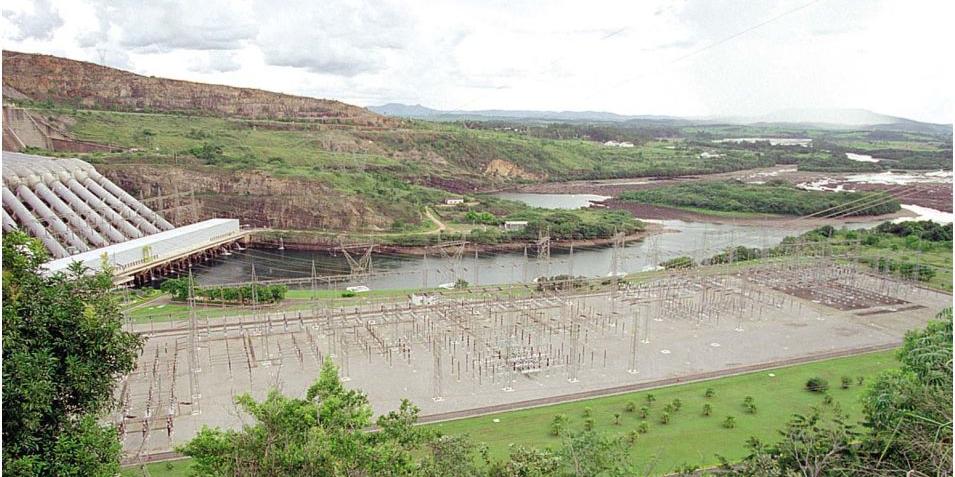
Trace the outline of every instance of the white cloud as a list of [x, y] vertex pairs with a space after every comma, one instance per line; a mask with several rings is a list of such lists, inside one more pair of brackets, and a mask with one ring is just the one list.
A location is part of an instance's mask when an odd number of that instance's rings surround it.
[[451, 2], [346, 0], [292, 1], [249, 0], [192, 2], [168, 0], [158, 2], [86, 0], [53, 4], [45, 1], [7, 0], [2, 20], [6, 48], [55, 54], [127, 68], [143, 74], [220, 83], [338, 99], [364, 105], [398, 101], [446, 109], [518, 109], [603, 110], [630, 114], [717, 115], [759, 114], [782, 108], [854, 107], [930, 121], [952, 122], [953, 65], [944, 59], [952, 39], [948, 25], [955, 3], [945, 0], [931, 0], [913, 4], [897, 0], [783, 0], [777, 3], [752, 0], [551, 1], [544, 5], [534, 2], [456, 0]]
[[12, 26], [15, 32], [10, 35], [10, 39], [17, 40], [33, 39], [44, 40], [51, 39], [55, 30], [62, 26], [64, 22], [58, 11], [54, 9], [50, 0], [38, 0], [24, 9], [3, 8], [2, 15]]

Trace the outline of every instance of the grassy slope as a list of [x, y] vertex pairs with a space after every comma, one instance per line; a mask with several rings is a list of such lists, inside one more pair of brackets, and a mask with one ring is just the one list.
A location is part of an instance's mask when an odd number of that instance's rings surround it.
[[[710, 465], [717, 463], [716, 453], [733, 460], [745, 456], [745, 442], [751, 435], [772, 443], [776, 438], [776, 431], [793, 413], [805, 413], [813, 406], [822, 406], [823, 396], [804, 391], [803, 386], [808, 377], [821, 376], [830, 381], [830, 393], [852, 420], [861, 417], [860, 399], [864, 386], [853, 385], [847, 390], [838, 388], [841, 376], [864, 377], [868, 383], [881, 371], [897, 364], [893, 352], [880, 352], [807, 364], [689, 384], [667, 387], [650, 391], [657, 399], [651, 410], [649, 433], [641, 435], [633, 451], [634, 462], [642, 468], [652, 466], [654, 474], [663, 474], [683, 464]], [[629, 414], [623, 410], [628, 400], [644, 406], [647, 391], [433, 424], [433, 428], [449, 434], [467, 433], [474, 441], [486, 443], [494, 457], [505, 457], [511, 444], [542, 447], [558, 445], [559, 440], [549, 434], [549, 424], [554, 415], [562, 413], [570, 417], [569, 430], [583, 429], [583, 408], [592, 407], [596, 431], [613, 433], [624, 433], [636, 428], [641, 421], [637, 412]], [[172, 462], [172, 470], [167, 469], [165, 462], [147, 465], [153, 477], [176, 477], [186, 475], [189, 460]], [[669, 425], [659, 424], [659, 416], [665, 404], [677, 398], [683, 402], [682, 410], [672, 415]], [[758, 410], [755, 415], [745, 413], [741, 405], [745, 396], [753, 396]], [[736, 416], [736, 429], [724, 429], [720, 423], [728, 415]], [[706, 401], [713, 406], [713, 415], [704, 418], [700, 411]], [[707, 387], [713, 387], [717, 396], [708, 400], [702, 396]], [[124, 470], [123, 476], [143, 475], [134, 468]], [[613, 414], [620, 412], [622, 425], [613, 425]]]

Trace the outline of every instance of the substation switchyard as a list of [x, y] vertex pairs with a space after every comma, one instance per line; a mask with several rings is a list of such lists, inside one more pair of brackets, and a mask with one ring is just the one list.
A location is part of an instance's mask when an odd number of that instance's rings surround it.
[[812, 359], [897, 346], [906, 330], [922, 325], [951, 302], [952, 296], [860, 266], [845, 257], [798, 255], [759, 262], [700, 267], [686, 271], [654, 272], [632, 281], [602, 279], [549, 291], [532, 284], [440, 296], [436, 300], [383, 302], [348, 308], [329, 308], [314, 300], [282, 309], [261, 307], [249, 313], [183, 320], [174, 323], [128, 325], [149, 335], [136, 371], [121, 381], [117, 397], [121, 405], [114, 418], [131, 458], [167, 450], [190, 439], [203, 425], [239, 428], [243, 419], [232, 398], [246, 392], [260, 400], [273, 388], [294, 396], [302, 396], [326, 358], [335, 361], [348, 384], [366, 392], [378, 414], [396, 408], [404, 397], [421, 407], [424, 421], [466, 416], [492, 411], [638, 389], [642, 386], [708, 377]]

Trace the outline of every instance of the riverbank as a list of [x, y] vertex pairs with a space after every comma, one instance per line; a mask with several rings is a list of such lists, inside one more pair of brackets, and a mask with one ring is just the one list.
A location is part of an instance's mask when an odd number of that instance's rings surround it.
[[715, 211], [704, 211], [637, 203], [615, 199], [611, 199], [603, 203], [608, 209], [625, 210], [642, 220], [678, 220], [686, 222], [701, 222], [732, 225], [759, 226], [771, 226], [775, 228], [792, 229], [802, 229], [828, 225], [839, 227], [846, 224], [888, 221], [901, 218], [918, 216], [911, 211], [903, 210], [895, 213], [871, 216], [862, 216], [835, 218], [804, 218], [800, 217], [768, 214], [730, 213]]
[[[268, 230], [260, 233], [253, 233], [250, 237], [249, 247], [255, 248], [276, 249], [283, 246], [285, 250], [320, 252], [325, 252], [331, 255], [340, 255], [341, 246], [336, 237], [317, 232]], [[512, 252], [535, 247], [534, 242], [520, 241], [513, 241], [493, 244], [464, 243], [464, 253], [473, 253]], [[375, 244], [375, 252], [394, 253], [406, 255], [423, 256], [433, 249], [434, 245], [398, 245], [397, 244]], [[572, 247], [601, 247], [613, 245], [613, 237], [598, 239], [568, 240], [551, 240], [550, 245], [551, 249], [568, 249]], [[643, 230], [626, 235], [625, 241], [641, 240], [649, 236], [666, 232], [661, 224], [645, 223]]]
[[[585, 180], [528, 184], [507, 188], [501, 192], [540, 194], [589, 194], [615, 197], [625, 192], [638, 191], [691, 182], [702, 182], [736, 180], [747, 183], [758, 184], [779, 180], [809, 188], [817, 185], [825, 188], [817, 190], [837, 190], [875, 192], [881, 191], [891, 193], [899, 198], [900, 202], [947, 212], [952, 212], [952, 187], [951, 176], [928, 171], [900, 171], [877, 173], [844, 173], [801, 171], [794, 165], [779, 165], [773, 167], [759, 168], [723, 173], [704, 175], [690, 175], [670, 177], [639, 177], [603, 180]], [[649, 219], [682, 219], [678, 216], [637, 216]], [[899, 185], [912, 185], [901, 189]]]

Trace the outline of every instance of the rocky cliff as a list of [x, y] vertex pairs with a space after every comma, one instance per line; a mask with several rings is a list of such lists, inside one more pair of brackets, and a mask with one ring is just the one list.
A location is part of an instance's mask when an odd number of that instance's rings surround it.
[[97, 169], [125, 190], [137, 197], [144, 197], [149, 206], [178, 226], [213, 217], [239, 218], [241, 223], [252, 226], [291, 229], [373, 230], [389, 226], [392, 220], [376, 207], [359, 197], [347, 196], [316, 182], [292, 177], [274, 177], [259, 171], [226, 171], [219, 169], [198, 170], [194, 168], [183, 168], [167, 164], [96, 164]]
[[38, 101], [50, 101], [88, 108], [133, 111], [188, 112], [243, 118], [311, 120], [335, 124], [348, 124], [362, 126], [386, 126], [397, 121], [339, 101], [296, 96], [252, 89], [143, 76], [91, 63], [51, 56], [7, 51], [3, 51], [3, 92]]

